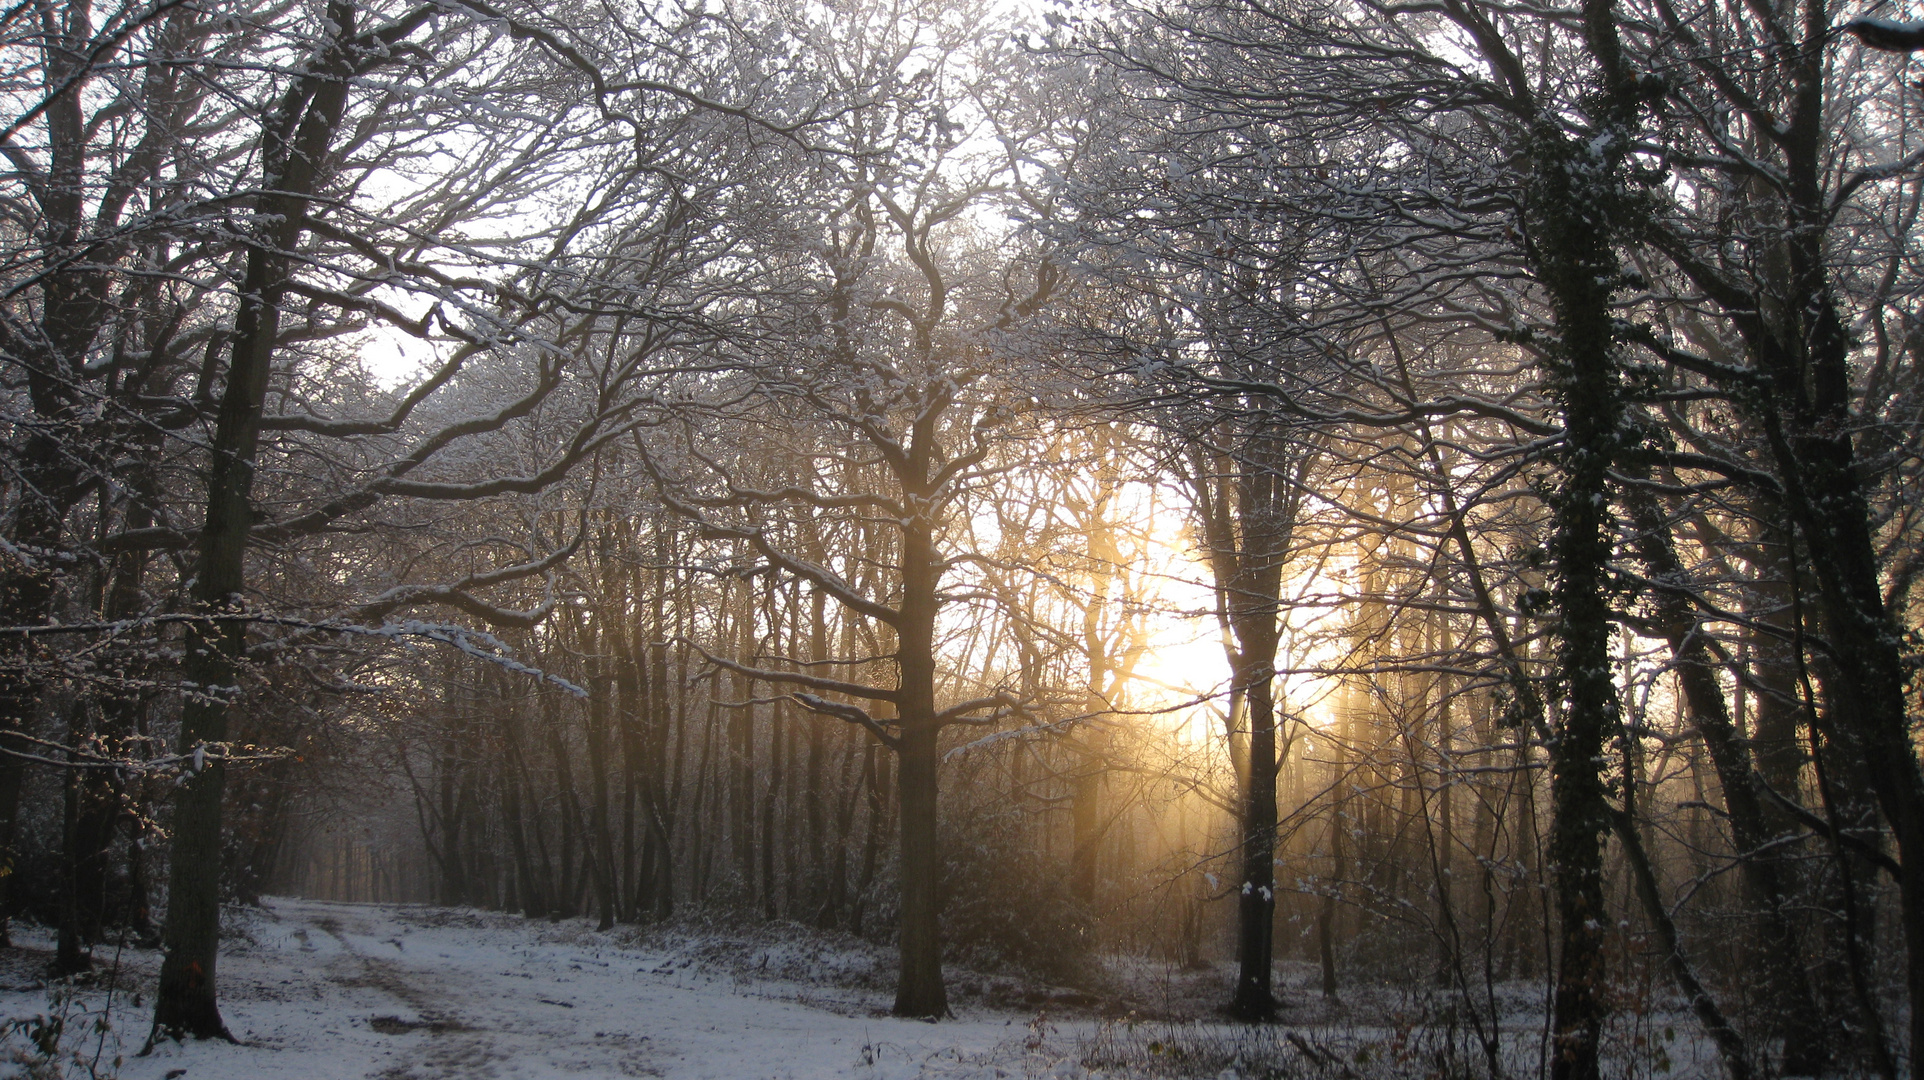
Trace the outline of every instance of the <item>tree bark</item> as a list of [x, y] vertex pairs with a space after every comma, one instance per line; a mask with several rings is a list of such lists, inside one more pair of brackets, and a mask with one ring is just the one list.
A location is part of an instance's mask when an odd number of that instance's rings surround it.
[[935, 701], [935, 623], [937, 612], [937, 556], [929, 523], [915, 520], [903, 528], [903, 595], [898, 626], [899, 713], [898, 777], [901, 895], [900, 968], [894, 1015], [937, 1019], [949, 1013], [942, 974], [939, 920], [941, 862], [937, 831], [939, 761]]
[[1819, 1076], [1828, 1069], [1832, 1055], [1825, 1022], [1807, 978], [1801, 945], [1788, 905], [1793, 902], [1791, 872], [1780, 853], [1764, 850], [1777, 834], [1755, 784], [1765, 782], [1754, 767], [1750, 750], [1733, 725], [1706, 637], [1692, 611], [1686, 571], [1676, 553], [1668, 527], [1650, 493], [1638, 490], [1628, 496], [1640, 556], [1658, 587], [1656, 622], [1671, 649], [1690, 722], [1703, 741], [1719, 780], [1748, 902], [1760, 912], [1759, 979], [1773, 999], [1775, 1026], [1785, 1034], [1783, 1072], [1798, 1076]]
[[[572, 754], [564, 733], [559, 707], [552, 695], [546, 695], [541, 709], [550, 755], [554, 763], [559, 804], [560, 877], [552, 897], [554, 905], [550, 916], [571, 917], [578, 912], [575, 862], [578, 839], [582, 838], [582, 818], [572, 764]], [[592, 860], [588, 843], [582, 843], [582, 867], [584, 871]]]
[[1276, 1004], [1272, 990], [1275, 859], [1277, 816], [1276, 782], [1279, 771], [1275, 711], [1271, 695], [1273, 673], [1266, 664], [1256, 671], [1245, 673], [1249, 727], [1250, 768], [1242, 821], [1242, 881], [1239, 892], [1238, 979], [1229, 1012], [1240, 1021], [1261, 1021], [1273, 1018]]
[[1851, 420], [1844, 385], [1848, 377], [1848, 338], [1827, 288], [1811, 289], [1815, 345], [1808, 367], [1767, 360], [1763, 366], [1780, 379], [1798, 379], [1797, 387], [1779, 386], [1779, 398], [1800, 394], [1806, 378], [1818, 384], [1818, 400], [1773, 424], [1772, 442], [1786, 486], [1791, 514], [1806, 542], [1837, 678], [1826, 685], [1833, 694], [1830, 737], [1852, 758], [1860, 762], [1899, 847], [1899, 920], [1906, 943], [1911, 1046], [1924, 1046], [1924, 888], [1924, 776], [1910, 732], [1901, 630], [1885, 608], [1868, 505], [1847, 427]]
[[1241, 767], [1240, 846], [1242, 880], [1238, 892], [1238, 977], [1228, 1009], [1232, 1016], [1248, 1022], [1271, 1020], [1277, 1007], [1272, 990], [1275, 857], [1277, 818], [1276, 783], [1280, 771], [1273, 690], [1275, 656], [1280, 643], [1281, 583], [1300, 499], [1301, 475], [1309, 459], [1288, 460], [1288, 443], [1261, 418], [1233, 436], [1239, 441], [1232, 451], [1212, 458], [1195, 453], [1189, 481], [1214, 580], [1217, 609], [1232, 673], [1232, 696], [1241, 698], [1246, 758]]
[[[613, 681], [607, 676], [608, 656], [596, 654], [587, 659], [593, 672], [587, 719], [587, 743], [592, 805], [591, 820], [594, 848], [594, 881], [598, 918], [597, 930], [605, 932], [613, 927], [619, 915], [614, 844], [611, 816], [609, 772], [609, 720]], [[585, 635], [592, 644], [588, 648], [609, 648], [611, 643], [605, 634], [597, 638]]]
[[251, 498], [265, 396], [276, 348], [280, 304], [291, 276], [291, 255], [299, 240], [309, 200], [322, 178], [329, 145], [343, 118], [353, 60], [355, 12], [351, 4], [338, 0], [328, 7], [334, 33], [311, 70], [295, 81], [269, 119], [262, 146], [264, 174], [258, 209], [265, 226], [248, 255], [227, 376], [211, 446], [206, 513], [196, 563], [194, 605], [209, 621], [189, 624], [182, 675], [189, 692], [182, 713], [179, 750], [205, 762], [183, 781], [176, 798], [164, 956], [156, 1000], [153, 1035], [232, 1038], [220, 1016], [216, 993], [221, 852], [221, 808], [226, 766], [221, 754], [246, 634], [246, 621], [232, 617], [245, 608], [245, 556], [252, 515]]
[[[1605, 743], [1620, 730], [1611, 645], [1614, 624], [1608, 598], [1613, 532], [1608, 475], [1622, 448], [1620, 378], [1611, 300], [1619, 269], [1610, 214], [1622, 197], [1616, 187], [1630, 116], [1608, 117], [1595, 141], [1587, 145], [1543, 122], [1533, 137], [1533, 173], [1526, 216], [1532, 259], [1553, 311], [1557, 339], [1545, 358], [1551, 389], [1566, 431], [1559, 455], [1562, 478], [1553, 500], [1554, 532], [1550, 547], [1557, 637], [1557, 681], [1565, 697], [1550, 740], [1553, 812], [1550, 843], [1560, 940], [1553, 1008], [1552, 1080], [1599, 1080], [1600, 1029], [1609, 1009], [1605, 941], [1610, 922], [1603, 892], [1603, 840], [1613, 821], [1601, 768]], [[1597, 29], [1613, 17], [1608, 0], [1585, 0], [1593, 54], [1614, 44], [1614, 29]], [[1598, 161], [1590, 153], [1595, 145], [1619, 147]], [[1606, 83], [1616, 78], [1615, 65], [1601, 59]]]

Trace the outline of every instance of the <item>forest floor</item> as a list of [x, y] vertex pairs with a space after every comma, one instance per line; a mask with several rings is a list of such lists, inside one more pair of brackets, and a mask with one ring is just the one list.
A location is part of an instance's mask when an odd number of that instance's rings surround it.
[[[1118, 962], [1102, 983], [1127, 995], [1095, 994], [963, 971], [950, 973], [957, 1018], [934, 1025], [887, 1016], [893, 953], [855, 938], [785, 924], [675, 925], [597, 933], [579, 920], [554, 923], [463, 909], [275, 899], [228, 916], [220, 973], [224, 1017], [240, 1042], [163, 1043], [141, 1058], [158, 954], [129, 948], [120, 952], [110, 1011], [106, 975], [72, 992], [44, 982], [52, 934], [34, 927], [16, 927], [16, 949], [0, 950], [0, 1077], [120, 1077], [126, 1080], [414, 1080], [654, 1077], [727, 1080], [1094, 1079], [1100, 1077], [1319, 1077], [1348, 1080], [1385, 1074], [1364, 1064], [1411, 1045], [1409, 1029], [1380, 1007], [1366, 1026], [1330, 1014], [1311, 994], [1284, 992], [1295, 1005], [1283, 1026], [1238, 1029], [1192, 1011], [1226, 987], [1225, 972], [1180, 973], [1166, 965]], [[52, 1063], [32, 1042], [52, 1016], [64, 1018]]]

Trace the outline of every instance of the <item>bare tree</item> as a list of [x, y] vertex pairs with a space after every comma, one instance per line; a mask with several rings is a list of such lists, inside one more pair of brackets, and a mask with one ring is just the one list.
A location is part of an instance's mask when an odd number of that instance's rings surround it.
[[[770, 249], [770, 262], [797, 283], [796, 298], [770, 309], [777, 337], [741, 356], [732, 373], [683, 409], [674, 450], [664, 444], [649, 455], [666, 506], [696, 522], [705, 538], [734, 542], [756, 571], [799, 582], [866, 626], [877, 652], [833, 658], [862, 678], [831, 677], [818, 656], [804, 666], [717, 655], [714, 662], [753, 681], [796, 689], [791, 698], [809, 710], [860, 725], [896, 756], [900, 805], [901, 972], [894, 1009], [898, 1015], [932, 1017], [947, 1014], [938, 927], [941, 863], [937, 816], [941, 732], [955, 723], [992, 723], [1020, 705], [1009, 689], [989, 685], [964, 700], [939, 700], [944, 612], [969, 594], [947, 582], [970, 556], [954, 548], [957, 521], [1001, 469], [990, 453], [1013, 418], [1005, 331], [1049, 296], [1058, 273], [1045, 256], [996, 254], [971, 219], [996, 205], [1011, 179], [998, 155], [985, 158], [967, 140], [986, 123], [958, 94], [1021, 54], [992, 40], [973, 53], [981, 31], [967, 12], [927, 9], [904, 16], [859, 9], [806, 28], [810, 41], [849, 73], [836, 94], [869, 94], [874, 104], [851, 110], [833, 132], [834, 155], [815, 157], [795, 250]], [[877, 533], [874, 567], [820, 552], [828, 536]], [[773, 476], [759, 462], [783, 462]]]

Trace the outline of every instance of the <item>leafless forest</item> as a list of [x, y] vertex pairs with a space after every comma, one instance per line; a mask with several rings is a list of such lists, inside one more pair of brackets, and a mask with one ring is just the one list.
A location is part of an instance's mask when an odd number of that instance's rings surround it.
[[[1428, 1050], [1353, 1068], [1375, 1076], [1660, 1076], [1669, 1039], [1697, 1043], [1727, 1076], [1910, 1075], [1924, 1029], [1924, 775], [1918, 751], [1924, 341], [1924, 153], [1914, 26], [1814, 0], [1122, 0], [1106, 3], [411, 0], [21, 0], [0, 14], [0, 915], [57, 930], [56, 973], [79, 978], [129, 942], [163, 951], [140, 1021], [161, 1038], [225, 1036], [217, 963], [223, 908], [269, 895], [464, 906], [613, 926], [718, 917], [857, 934], [899, 950], [896, 1016], [948, 1017], [956, 969], [1090, 988], [1105, 956], [1220, 973], [1210, 1015], [1260, 1023], [1386, 985], [1421, 1003]], [[1319, 973], [1285, 994], [1278, 969]]]

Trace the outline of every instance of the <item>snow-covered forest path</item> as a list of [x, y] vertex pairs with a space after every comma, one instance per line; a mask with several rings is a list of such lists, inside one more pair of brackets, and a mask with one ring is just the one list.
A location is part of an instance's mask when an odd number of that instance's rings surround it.
[[670, 951], [615, 944], [613, 936], [479, 912], [270, 899], [264, 912], [244, 917], [222, 962], [223, 1013], [242, 1046], [211, 1043], [164, 1044], [147, 1058], [132, 1057], [145, 1023], [144, 1008], [115, 1018], [129, 1055], [119, 1074], [129, 1080], [271, 1080], [599, 1077], [727, 1078], [879, 1078], [993, 1076], [1026, 1032], [1012, 1015], [979, 1015], [937, 1025], [877, 1016], [887, 1000], [870, 994], [730, 975]]

